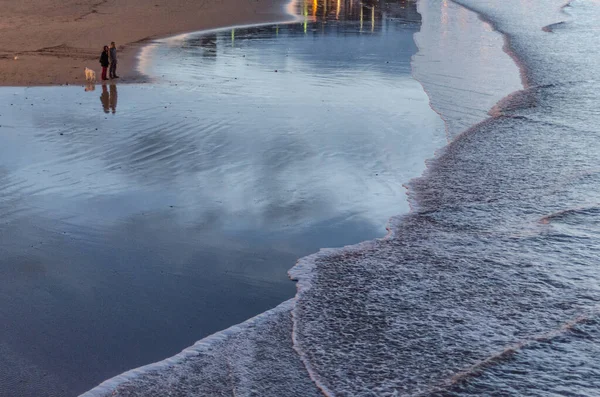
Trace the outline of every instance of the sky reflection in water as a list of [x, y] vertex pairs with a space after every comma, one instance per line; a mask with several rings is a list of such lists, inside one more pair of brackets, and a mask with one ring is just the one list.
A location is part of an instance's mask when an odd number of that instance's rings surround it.
[[396, 2], [365, 5], [348, 1], [301, 4], [306, 21], [287, 25], [234, 30], [204, 35], [190, 35], [157, 42], [145, 52], [144, 70], [159, 77], [156, 85], [75, 87], [33, 88], [7, 88], [0, 90], [0, 102], [10, 107], [11, 113], [0, 113], [0, 189], [2, 300], [0, 315], [3, 358], [0, 368], [15, 384], [0, 386], [0, 393], [43, 396], [83, 391], [124, 370], [170, 356], [200, 338], [266, 310], [293, 295], [294, 285], [285, 274], [298, 258], [324, 247], [349, 244], [383, 235], [388, 217], [408, 210], [403, 183], [423, 172], [424, 162], [444, 141], [443, 124], [429, 106], [421, 86], [410, 77], [410, 57], [417, 51], [411, 36], [419, 27], [414, 3]]

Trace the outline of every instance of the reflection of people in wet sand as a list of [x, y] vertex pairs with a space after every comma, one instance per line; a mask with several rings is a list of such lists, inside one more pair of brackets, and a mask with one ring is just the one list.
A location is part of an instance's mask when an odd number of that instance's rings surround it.
[[106, 85], [102, 85], [102, 93], [100, 98], [104, 112], [108, 114], [111, 110], [113, 114], [116, 113], [117, 99], [118, 96], [117, 91], [117, 87], [115, 84], [111, 84], [108, 90]]
[[109, 113], [109, 94], [106, 85], [102, 85], [102, 93], [100, 97], [101, 102], [105, 113]]
[[116, 113], [117, 99], [117, 87], [115, 84], [111, 84], [110, 87], [110, 94], [109, 99], [110, 107], [112, 111], [113, 114]]

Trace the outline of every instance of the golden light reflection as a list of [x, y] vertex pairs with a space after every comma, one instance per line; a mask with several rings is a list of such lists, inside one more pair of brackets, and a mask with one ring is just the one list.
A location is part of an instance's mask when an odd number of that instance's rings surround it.
[[235, 37], [235, 29], [232, 29], [231, 32], [231, 37], [232, 47], [234, 47]]
[[448, 23], [448, 9], [447, 11], [448, 5], [447, 0], [443, 0], [442, 4], [441, 15], [441, 23], [446, 26]]
[[303, 25], [303, 31], [305, 35], [307, 31], [308, 15], [308, 0], [305, 0], [303, 4], [303, 14], [304, 18]]
[[373, 6], [371, 9], [371, 32], [375, 31], [374, 30], [375, 24], [375, 9]]
[[364, 31], [363, 30], [363, 8], [361, 3], [360, 10], [360, 32]]
[[448, 31], [448, 5], [447, 0], [443, 0], [441, 7], [440, 19], [441, 25], [441, 30], [442, 38], [446, 38]]
[[[344, 0], [304, 0], [300, 3], [296, 3], [296, 12], [301, 14], [302, 20], [301, 22], [304, 33], [308, 34], [309, 26], [309, 22], [312, 31], [325, 31], [325, 27], [328, 22], [339, 21], [355, 21], [359, 22], [360, 32], [375, 32], [375, 27], [381, 23], [380, 29], [385, 29], [385, 17], [389, 15], [393, 17], [398, 14], [399, 18], [403, 18], [405, 14], [412, 18], [412, 13], [416, 14], [416, 6], [413, 0], [393, 0], [393, 5], [390, 11], [384, 7], [380, 7], [380, 3], [375, 0], [364, 1]], [[319, 25], [313, 27], [313, 22]]]
[[468, 23], [467, 23], [469, 15], [470, 12], [466, 9], [462, 7], [461, 7], [459, 11], [459, 24], [462, 30], [464, 31], [468, 29]]

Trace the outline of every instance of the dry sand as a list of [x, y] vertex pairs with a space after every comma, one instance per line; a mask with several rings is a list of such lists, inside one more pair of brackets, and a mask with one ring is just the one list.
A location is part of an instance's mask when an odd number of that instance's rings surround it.
[[284, 21], [292, 19], [285, 11], [286, 1], [280, 0], [17, 0], [0, 0], [0, 86], [56, 85], [63, 84], [81, 84], [85, 83], [84, 68], [89, 67], [95, 70], [99, 80], [100, 76], [99, 57], [103, 46], [115, 41], [119, 49], [119, 61], [117, 74], [121, 76], [118, 82], [140, 82], [145, 78], [136, 72], [135, 64], [138, 52], [143, 44], [153, 39], [182, 33], [234, 25]]

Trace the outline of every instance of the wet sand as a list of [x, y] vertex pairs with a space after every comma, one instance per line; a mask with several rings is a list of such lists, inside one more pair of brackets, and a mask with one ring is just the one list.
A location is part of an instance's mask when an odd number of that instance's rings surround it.
[[24, 86], [81, 84], [85, 82], [84, 67], [93, 68], [100, 80], [99, 57], [103, 46], [115, 41], [120, 51], [118, 67], [119, 82], [141, 82], [146, 77], [137, 73], [136, 58], [141, 47], [152, 39], [188, 32], [234, 25], [279, 22], [293, 19], [285, 10], [287, 2], [278, 0], [202, 0], [198, 1], [168, 0], [154, 0], [150, 3], [141, 1], [91, 0], [44, 0], [32, 2], [17, 2], [10, 0], [0, 0], [2, 15], [0, 22], [0, 86]]
[[409, 210], [402, 184], [424, 171], [426, 159], [444, 144], [443, 123], [431, 109], [421, 85], [411, 77], [410, 60], [417, 50], [412, 36], [418, 29], [418, 16], [414, 2], [391, 2], [385, 9], [360, 7], [358, 3], [304, 3], [305, 20], [299, 23], [189, 35], [156, 42], [144, 50], [143, 71], [158, 78], [153, 85], [97, 85], [86, 92], [82, 87], [1, 88], [0, 101], [10, 112], [0, 114], [0, 292], [0, 372], [0, 396], [74, 396], [123, 371], [171, 356], [199, 339], [268, 310], [294, 295], [295, 285], [285, 274], [297, 259], [325, 247], [343, 246], [383, 235], [389, 217]]

